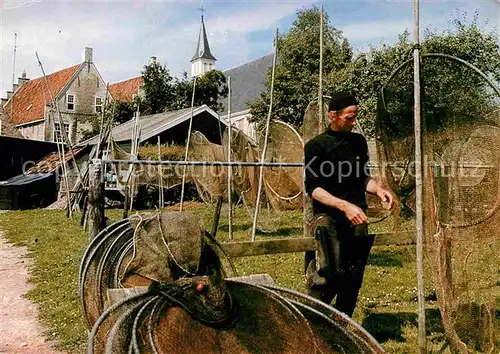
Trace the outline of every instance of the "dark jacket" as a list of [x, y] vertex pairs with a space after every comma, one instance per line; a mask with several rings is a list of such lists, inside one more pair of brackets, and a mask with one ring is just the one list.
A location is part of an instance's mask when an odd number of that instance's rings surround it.
[[[366, 194], [366, 189], [370, 176], [367, 164], [369, 160], [367, 142], [363, 135], [352, 132], [343, 132], [333, 131], [330, 127], [325, 132], [308, 141], [304, 146], [305, 180], [305, 191], [310, 197], [315, 188], [321, 187], [334, 196], [352, 203], [363, 209], [367, 209]], [[328, 207], [313, 199], [314, 214], [325, 213], [335, 216], [342, 215], [341, 211]]]

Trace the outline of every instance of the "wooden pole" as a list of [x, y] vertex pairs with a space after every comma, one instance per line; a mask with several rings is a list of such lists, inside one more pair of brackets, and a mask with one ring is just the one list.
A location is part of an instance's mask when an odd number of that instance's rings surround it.
[[[232, 182], [231, 180], [232, 170], [232, 166], [229, 165], [228, 168], [227, 182], [228, 204], [228, 228], [229, 238], [232, 242], [233, 239], [232, 226], [232, 204], [231, 193], [232, 189], [231, 186]], [[231, 77], [229, 76], [227, 80], [228, 86], [228, 131], [227, 156], [228, 162], [231, 162], [231, 142], [232, 138], [231, 111]]]
[[425, 315], [425, 305], [423, 275], [423, 223], [422, 196], [423, 192], [422, 181], [422, 159], [421, 122], [420, 81], [419, 22], [419, 0], [414, 0], [414, 49], [413, 53], [414, 63], [414, 125], [415, 143], [416, 195], [416, 221], [417, 235], [416, 239], [417, 267], [417, 286], [418, 308], [419, 352], [422, 354], [426, 353], [426, 338]]
[[[161, 164], [158, 165], [159, 181], [159, 209], [163, 208], [164, 204], [163, 197], [163, 170]], [[161, 142], [159, 134], [158, 137], [158, 159], [161, 163]]]
[[[261, 163], [264, 163], [267, 148], [267, 144], [269, 132], [269, 128], [272, 111], [273, 97], [274, 83], [276, 62], [277, 56], [278, 33], [278, 29], [277, 27], [276, 32], [274, 47], [274, 53], [272, 70], [272, 74], [270, 94], [270, 101], [268, 114], [266, 122], [265, 135], [263, 150], [261, 154]], [[259, 172], [259, 178], [257, 195], [252, 227], [251, 236], [251, 240], [255, 242], [255, 237], [257, 220], [259, 209], [260, 199], [262, 188], [263, 171], [263, 167], [261, 164]]]
[[216, 237], [217, 230], [220, 217], [221, 209], [223, 201], [223, 199], [221, 195], [220, 197], [218, 197], [215, 211], [214, 216], [214, 218], [212, 226], [212, 233], [211, 233], [213, 237]]
[[323, 120], [323, 87], [322, 83], [323, 63], [323, 11], [323, 6], [322, 4], [320, 15], [320, 53], [319, 76], [319, 88], [318, 99], [319, 111], [318, 109], [319, 115], [318, 134], [320, 134], [322, 130], [323, 125], [325, 124]]
[[90, 162], [89, 169], [89, 173], [90, 179], [89, 183], [88, 204], [88, 225], [89, 239], [91, 240], [105, 227], [104, 210], [104, 185], [102, 175], [102, 166], [99, 159], [95, 159]]
[[[189, 126], [188, 133], [185, 150], [185, 154], [184, 161], [187, 161], [191, 134], [193, 118], [194, 102], [195, 97], [196, 79], [198, 78], [194, 77], [193, 84], [192, 96], [191, 107], [191, 114]], [[180, 211], [183, 211], [183, 203], [185, 187], [186, 171], [187, 165], [185, 165], [183, 171], [181, 190], [180, 209]]]

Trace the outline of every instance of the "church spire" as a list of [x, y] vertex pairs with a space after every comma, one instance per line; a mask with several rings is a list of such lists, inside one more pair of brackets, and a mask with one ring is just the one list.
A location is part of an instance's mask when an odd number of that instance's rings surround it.
[[207, 59], [215, 61], [216, 59], [211, 53], [207, 36], [205, 27], [204, 20], [203, 12], [205, 11], [203, 7], [200, 8], [201, 14], [201, 24], [198, 41], [196, 51], [191, 61], [192, 62], [199, 59]]

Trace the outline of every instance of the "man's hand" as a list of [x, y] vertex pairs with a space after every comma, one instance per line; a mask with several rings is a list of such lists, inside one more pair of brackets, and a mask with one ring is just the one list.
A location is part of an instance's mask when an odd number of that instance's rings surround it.
[[352, 203], [346, 202], [344, 207], [342, 209], [346, 215], [346, 217], [350, 220], [353, 225], [359, 225], [364, 223], [368, 223], [368, 219], [362, 209]]
[[394, 202], [392, 194], [390, 192], [383, 188], [379, 187], [376, 194], [378, 194], [377, 195], [383, 203], [388, 203], [388, 209], [391, 210]]
[[378, 184], [375, 180], [371, 179], [370, 179], [367, 184], [366, 190], [367, 192], [378, 196], [383, 203], [388, 203], [388, 210], [392, 209], [394, 201], [394, 199], [391, 193]]

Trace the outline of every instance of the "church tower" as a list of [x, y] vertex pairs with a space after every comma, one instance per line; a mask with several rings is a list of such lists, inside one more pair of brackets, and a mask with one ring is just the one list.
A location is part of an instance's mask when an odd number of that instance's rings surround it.
[[208, 71], [215, 69], [215, 62], [217, 59], [211, 54], [208, 39], [206, 33], [203, 14], [204, 9], [201, 7], [201, 24], [197, 46], [196, 51], [191, 61], [191, 77], [201, 76]]

